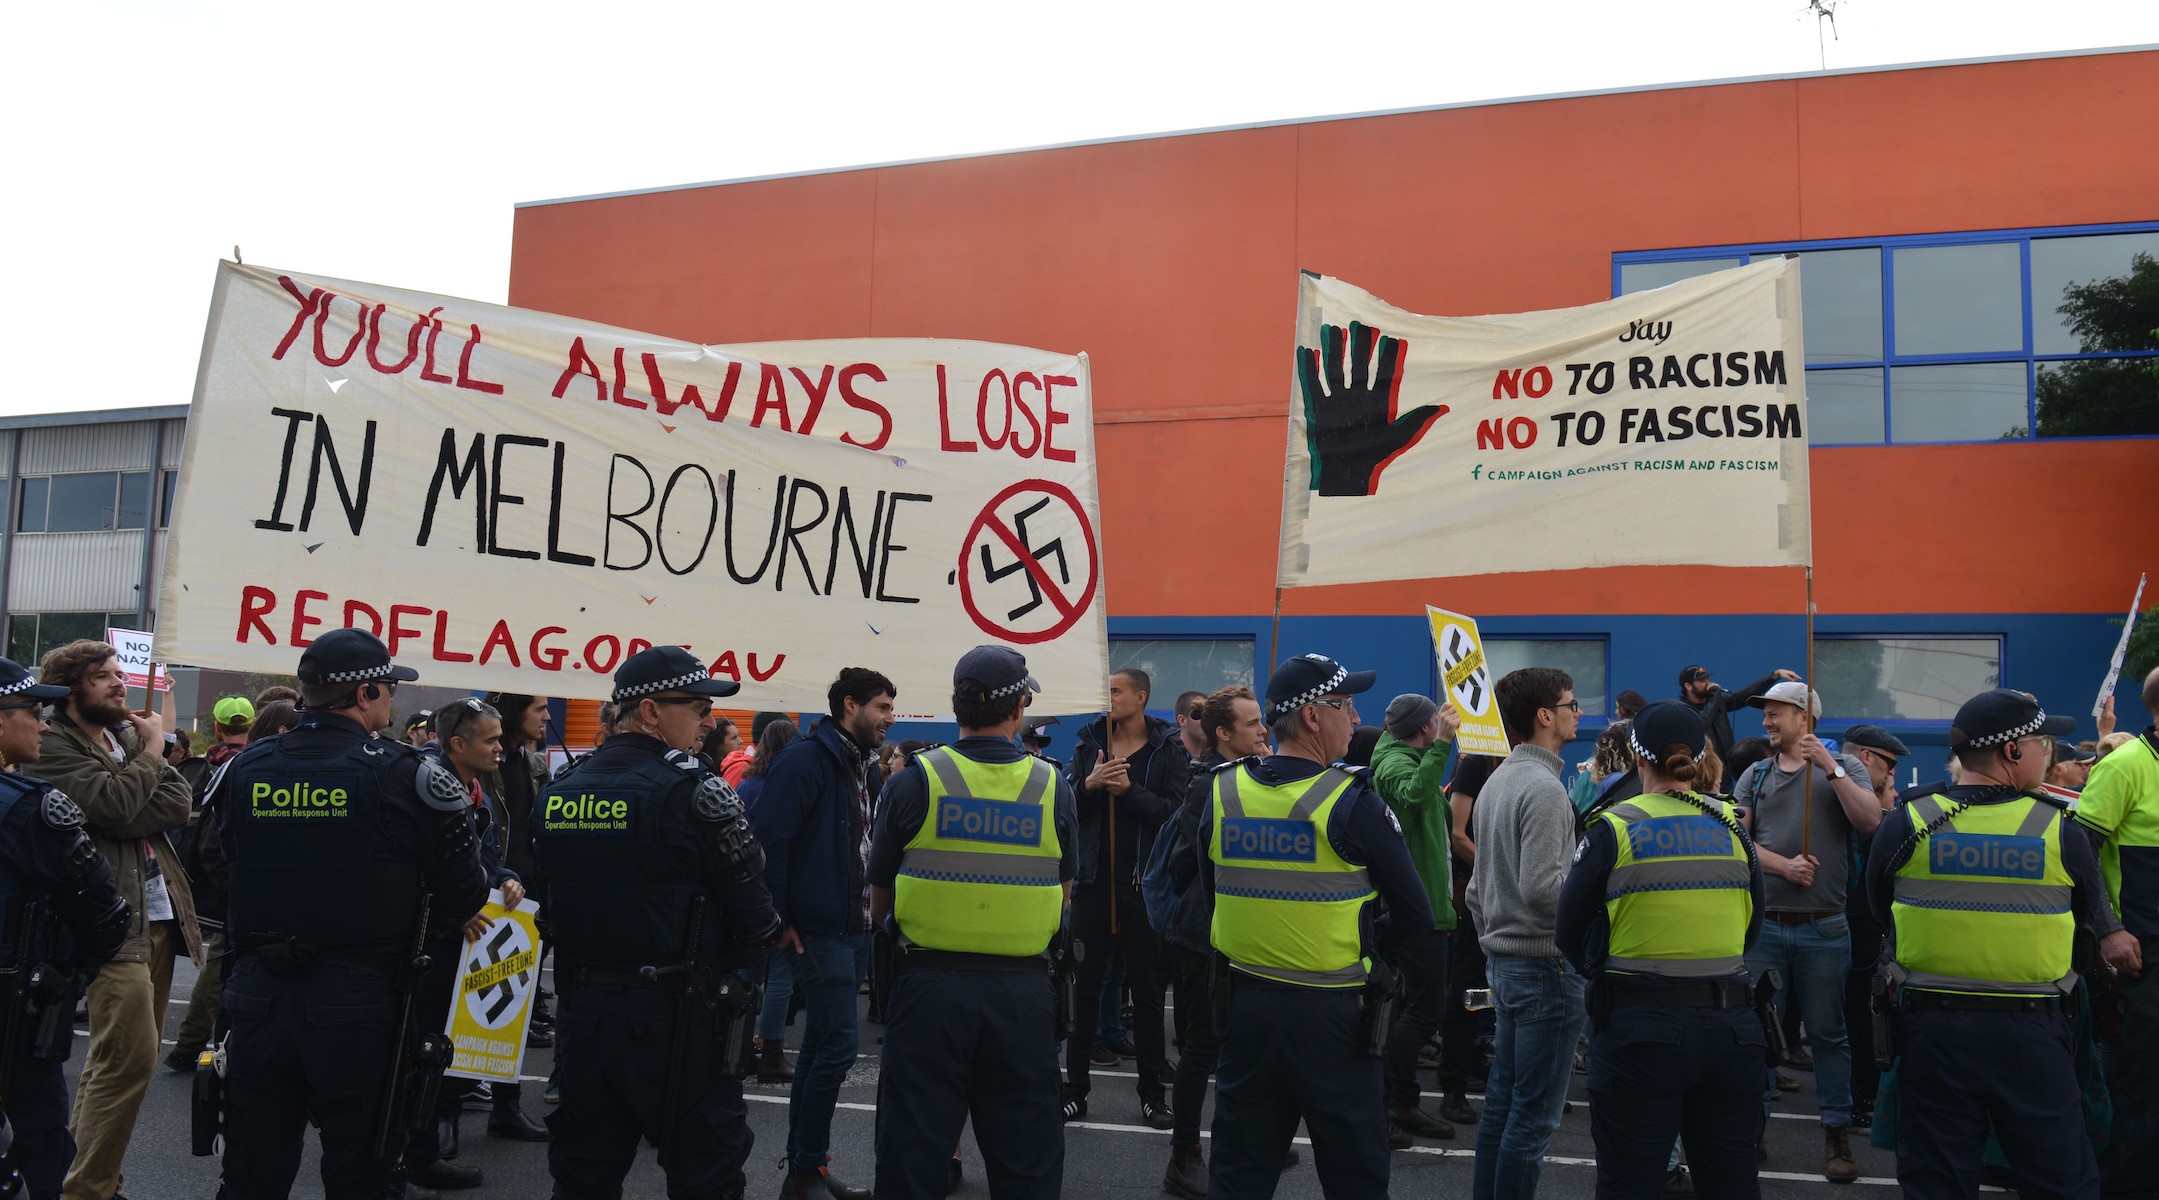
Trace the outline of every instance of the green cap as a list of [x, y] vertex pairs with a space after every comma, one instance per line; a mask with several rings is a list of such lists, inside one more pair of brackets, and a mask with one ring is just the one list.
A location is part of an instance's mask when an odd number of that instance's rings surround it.
[[213, 721], [221, 727], [246, 726], [251, 724], [255, 716], [254, 706], [248, 699], [236, 696], [221, 699], [213, 706]]

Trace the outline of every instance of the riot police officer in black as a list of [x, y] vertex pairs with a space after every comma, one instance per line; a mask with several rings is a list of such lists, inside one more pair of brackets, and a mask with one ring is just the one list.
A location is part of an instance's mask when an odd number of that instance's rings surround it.
[[759, 962], [783, 931], [763, 880], [763, 857], [733, 790], [693, 753], [715, 722], [712, 701], [738, 691], [738, 683], [710, 678], [703, 664], [681, 647], [663, 645], [634, 654], [615, 674], [613, 699], [622, 709], [616, 733], [541, 791], [533, 818], [537, 862], [549, 896], [547, 918], [557, 951], [560, 1106], [549, 1116], [551, 1172], [556, 1200], [617, 1200], [642, 1138], [654, 1142], [670, 1198], [700, 1200], [741, 1196], [751, 1141], [739, 1073], [746, 1046], [722, 1036], [732, 1017], [746, 1044], [748, 1027], [723, 995], [743, 992], [739, 970]]
[[232, 866], [230, 933], [235, 956], [221, 1004], [230, 1021], [221, 1191], [224, 1200], [270, 1200], [287, 1196], [297, 1171], [307, 1122], [320, 1128], [322, 1180], [327, 1200], [365, 1200], [406, 1195], [396, 1167], [405, 1137], [402, 1122], [385, 1123], [384, 1105], [402, 1094], [405, 1081], [387, 1078], [394, 1063], [411, 1063], [418, 1029], [400, 1021], [404, 995], [417, 984], [413, 947], [423, 909], [455, 924], [485, 903], [486, 886], [463, 788], [452, 773], [401, 743], [372, 736], [390, 724], [395, 688], [418, 673], [392, 663], [384, 643], [365, 631], [339, 628], [316, 639], [299, 659], [302, 724], [286, 733], [254, 742], [232, 761], [221, 780], [221, 850]]
[[[19, 770], [39, 758], [45, 702], [65, 698], [67, 688], [37, 684], [33, 675], [11, 660], [0, 658], [0, 839], [0, 971], [7, 1037], [0, 1087], [13, 1146], [0, 1168], [0, 1179], [19, 1175], [31, 1200], [57, 1198], [76, 1147], [69, 1130], [69, 1103], [62, 1067], [72, 1043], [71, 1018], [82, 978], [114, 955], [126, 937], [133, 916], [114, 886], [110, 866], [83, 831], [83, 814], [61, 791]], [[41, 1024], [53, 1035], [39, 1038]]]

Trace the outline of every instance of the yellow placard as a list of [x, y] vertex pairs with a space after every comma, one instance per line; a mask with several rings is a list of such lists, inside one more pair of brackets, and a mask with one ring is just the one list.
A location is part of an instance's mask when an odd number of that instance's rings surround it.
[[445, 1075], [472, 1079], [514, 1081], [519, 1078], [535, 992], [539, 984], [538, 963], [540, 941], [535, 922], [538, 906], [527, 898], [514, 910], [504, 908], [500, 891], [493, 891], [480, 913], [492, 921], [476, 940], [461, 942], [459, 971], [454, 981], [446, 1033], [451, 1038], [453, 1059]]
[[1427, 615], [1445, 697], [1452, 700], [1463, 719], [1456, 741], [1459, 752], [1504, 757], [1511, 751], [1493, 694], [1495, 681], [1488, 666], [1475, 618], [1427, 605]]

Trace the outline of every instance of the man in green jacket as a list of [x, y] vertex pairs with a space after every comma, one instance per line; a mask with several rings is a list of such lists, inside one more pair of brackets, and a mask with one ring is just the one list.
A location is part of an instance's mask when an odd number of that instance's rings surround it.
[[1456, 925], [1450, 873], [1450, 811], [1444, 787], [1462, 717], [1451, 701], [1443, 706], [1419, 694], [1397, 695], [1386, 709], [1383, 732], [1372, 753], [1372, 778], [1377, 790], [1398, 819], [1413, 862], [1431, 901], [1435, 927], [1424, 937], [1404, 941], [1393, 964], [1402, 976], [1402, 1002], [1385, 1050], [1385, 1080], [1394, 1148], [1407, 1148], [1417, 1136], [1438, 1139], [1455, 1137], [1454, 1126], [1421, 1110], [1415, 1071], [1419, 1049], [1438, 1031], [1444, 1014], [1449, 935]]

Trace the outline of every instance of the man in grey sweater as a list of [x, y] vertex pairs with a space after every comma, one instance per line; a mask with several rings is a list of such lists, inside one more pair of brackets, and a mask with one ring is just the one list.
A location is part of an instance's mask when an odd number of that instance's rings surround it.
[[1583, 1023], [1585, 981], [1565, 964], [1554, 942], [1557, 905], [1576, 841], [1574, 811], [1560, 779], [1560, 751], [1574, 735], [1582, 709], [1566, 672], [1534, 666], [1509, 673], [1497, 683], [1496, 700], [1514, 749], [1483, 786], [1472, 816], [1478, 862], [1466, 895], [1487, 958], [1496, 1018], [1494, 1053], [1477, 1140], [1472, 1200], [1519, 1200], [1535, 1195], [1544, 1154], [1563, 1112], [1574, 1044]]

